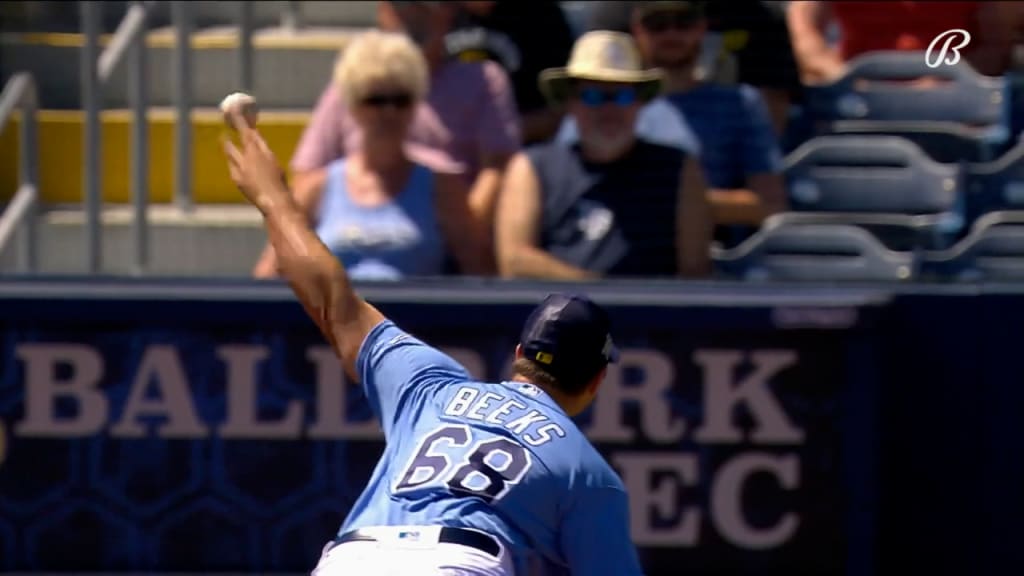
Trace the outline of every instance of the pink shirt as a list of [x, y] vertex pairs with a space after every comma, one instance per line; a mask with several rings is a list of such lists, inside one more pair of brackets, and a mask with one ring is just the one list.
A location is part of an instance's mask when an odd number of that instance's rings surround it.
[[[479, 169], [481, 155], [487, 153], [512, 154], [521, 148], [521, 133], [515, 99], [506, 73], [494, 62], [464, 62], [450, 61], [433, 75], [428, 96], [417, 108], [408, 137], [409, 149], [417, 159], [437, 171], [463, 173], [472, 181]], [[361, 133], [345, 104], [338, 88], [332, 82], [321, 95], [291, 160], [292, 170], [303, 171], [325, 167], [328, 163], [357, 149], [361, 140]]]

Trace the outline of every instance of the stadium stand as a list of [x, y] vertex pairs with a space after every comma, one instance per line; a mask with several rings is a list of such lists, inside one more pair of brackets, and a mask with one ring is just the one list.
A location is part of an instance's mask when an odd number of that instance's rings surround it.
[[[256, 214], [244, 204], [228, 178], [219, 143], [224, 123], [216, 106], [224, 95], [240, 89], [238, 27], [243, 2], [190, 2], [194, 27], [191, 42], [191, 107], [192, 190], [198, 210], [183, 212], [172, 203], [174, 184], [175, 81], [174, 77], [175, 37], [169, 1], [149, 3], [147, 36], [149, 181], [152, 233], [149, 273], [245, 276], [262, 247], [264, 237]], [[82, 109], [81, 53], [86, 40], [83, 34], [65, 32], [81, 24], [65, 6], [40, 6], [36, 17], [25, 22], [29, 30], [7, 31], [0, 38], [0, 76], [5, 80], [20, 71], [30, 72], [39, 86], [40, 199], [48, 208], [42, 220], [39, 251], [43, 272], [87, 272], [82, 236], [85, 217], [79, 206], [83, 200], [85, 115]], [[253, 93], [260, 95], [261, 127], [276, 155], [288, 159], [329, 76], [338, 53], [352, 33], [374, 24], [375, 2], [252, 2]], [[129, 166], [132, 116], [130, 111], [128, 58], [123, 58], [103, 85], [101, 121], [101, 189], [104, 203], [103, 270], [112, 274], [128, 271], [126, 256], [131, 223]], [[14, 117], [0, 136], [0, 198], [8, 199], [18, 187], [18, 117]], [[106, 22], [121, 20], [129, 3], [102, 3]], [[101, 49], [110, 45], [112, 34], [100, 37]], [[17, 247], [11, 246], [2, 257], [10, 262]]]
[[1024, 280], [1024, 211], [993, 211], [983, 215], [974, 222], [970, 234], [948, 250], [927, 252], [921, 263], [921, 273], [923, 278], [935, 281], [952, 281], [967, 282], [988, 281], [1019, 282]]
[[[878, 261], [903, 262], [903, 252], [928, 251], [926, 260], [946, 258], [981, 234], [972, 224], [991, 210], [1003, 211], [1012, 222], [1014, 211], [1024, 209], [1024, 150], [1018, 142], [1021, 79], [1012, 71], [1001, 77], [980, 75], [965, 61], [935, 69], [926, 67], [922, 52], [872, 52], [852, 59], [841, 77], [821, 86], [805, 86], [791, 117], [807, 119], [808, 133], [792, 140], [785, 163], [791, 211], [766, 221], [760, 234], [730, 251], [715, 248], [716, 259], [724, 263], [778, 253], [801, 243], [791, 240], [836, 231], [837, 241], [874, 251], [850, 225], [869, 232], [896, 256]], [[247, 276], [265, 239], [255, 212], [243, 204], [229, 180], [218, 143], [225, 129], [216, 105], [226, 93], [247, 88], [261, 99], [261, 128], [282, 163], [290, 157], [339, 54], [352, 34], [375, 24], [376, 2], [143, 2], [101, 2], [99, 49], [113, 45], [133, 6], [146, 7], [146, 37], [148, 189], [150, 235], [146, 274]], [[15, 14], [5, 13], [0, 38], [0, 80], [6, 82], [18, 72], [28, 72], [38, 85], [38, 190], [42, 207], [36, 246], [42, 273], [89, 273], [88, 243], [82, 241], [89, 213], [82, 209], [88, 161], [82, 56], [86, 43], [80, 11], [58, 2], [35, 2]], [[133, 221], [131, 163], [133, 136], [130, 57], [117, 60], [102, 83], [98, 161], [102, 202], [102, 273], [131, 273]], [[191, 158], [187, 189], [196, 208], [180, 202], [176, 168], [178, 32], [182, 22], [190, 22], [190, 121], [186, 132]], [[19, 113], [14, 113], [0, 134], [0, 200], [10, 201], [20, 184]], [[16, 234], [0, 251], [0, 267], [15, 270], [24, 237]], [[562, 6], [575, 32], [582, 29], [587, 3], [565, 2]], [[247, 17], [251, 31], [251, 83], [244, 72], [245, 28], [238, 25]], [[938, 84], [925, 90], [906, 81], [923, 76], [938, 77]], [[186, 19], [171, 7], [188, 5]]]

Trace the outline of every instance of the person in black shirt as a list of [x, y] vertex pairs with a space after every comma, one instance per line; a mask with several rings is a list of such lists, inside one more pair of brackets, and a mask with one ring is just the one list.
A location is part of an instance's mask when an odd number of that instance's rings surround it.
[[500, 64], [511, 78], [520, 115], [525, 143], [534, 143], [547, 140], [555, 134], [562, 116], [561, 112], [548, 105], [537, 85], [537, 76], [542, 69], [565, 65], [572, 47], [573, 35], [566, 18], [557, 1], [518, 2], [517, 1], [464, 1], [454, 28], [445, 39], [448, 50], [453, 57], [464, 60], [490, 59]]
[[634, 127], [639, 109], [660, 91], [661, 70], [644, 68], [632, 36], [618, 32], [596, 31], [585, 34], [577, 41], [567, 66], [543, 71], [540, 79], [548, 97], [556, 103], [565, 104], [579, 127], [579, 140], [573, 143], [556, 141], [533, 146], [512, 158], [499, 200], [496, 225], [496, 254], [502, 276], [539, 279], [578, 280], [611, 277], [706, 276], [710, 270], [709, 250], [713, 225], [702, 169], [696, 159], [677, 149], [638, 139]]

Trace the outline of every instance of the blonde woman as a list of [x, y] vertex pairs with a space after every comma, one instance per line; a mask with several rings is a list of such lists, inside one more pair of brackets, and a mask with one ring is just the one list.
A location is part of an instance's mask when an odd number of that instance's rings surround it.
[[[493, 259], [487, 247], [485, 221], [471, 211], [466, 187], [459, 175], [432, 170], [445, 165], [450, 173], [452, 162], [408, 147], [406, 141], [414, 111], [428, 90], [428, 68], [422, 53], [405, 35], [372, 30], [355, 38], [340, 56], [334, 72], [334, 80], [363, 138], [356, 152], [329, 164], [322, 183], [296, 201], [304, 208], [321, 240], [344, 265], [352, 278], [360, 280], [394, 280], [414, 276], [442, 275], [447, 255], [451, 254], [462, 274], [483, 275], [493, 271]], [[253, 273], [262, 278], [277, 276], [277, 262], [269, 244]]]

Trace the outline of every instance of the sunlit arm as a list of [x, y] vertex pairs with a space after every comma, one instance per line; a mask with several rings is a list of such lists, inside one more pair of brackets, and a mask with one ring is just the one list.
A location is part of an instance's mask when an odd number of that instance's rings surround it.
[[266, 188], [259, 196], [263, 199], [257, 205], [265, 220], [269, 240], [275, 251], [278, 267], [304, 307], [341, 359], [346, 371], [352, 379], [359, 380], [354, 364], [361, 345], [372, 328], [385, 318], [375, 307], [362, 299], [354, 290], [343, 266], [331, 253], [309, 226], [308, 218], [281, 181], [268, 181], [260, 184]]

